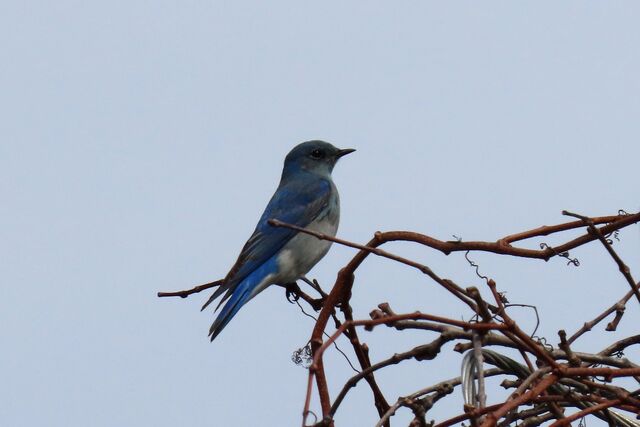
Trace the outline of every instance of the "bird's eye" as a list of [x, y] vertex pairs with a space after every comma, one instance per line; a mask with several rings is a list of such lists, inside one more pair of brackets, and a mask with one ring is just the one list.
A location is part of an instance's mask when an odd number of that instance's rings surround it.
[[319, 149], [316, 149], [312, 151], [310, 155], [313, 159], [321, 159], [325, 157], [325, 153], [323, 150]]

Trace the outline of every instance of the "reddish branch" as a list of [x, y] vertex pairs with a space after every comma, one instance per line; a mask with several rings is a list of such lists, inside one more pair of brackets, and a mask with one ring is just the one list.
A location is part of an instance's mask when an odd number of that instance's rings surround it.
[[541, 380], [536, 386], [525, 393], [503, 404], [497, 409], [489, 414], [481, 427], [490, 427], [495, 426], [498, 419], [499, 419], [513, 409], [524, 403], [528, 402], [532, 399], [537, 397], [558, 380], [557, 376], [552, 374]]
[[[538, 228], [504, 237], [495, 242], [460, 242], [442, 241], [422, 234], [411, 232], [377, 232], [372, 240], [365, 245], [361, 245], [308, 230], [276, 220], [271, 220], [271, 225], [290, 228], [324, 239], [361, 250], [339, 273], [336, 281], [324, 304], [312, 333], [311, 342], [314, 359], [310, 369], [308, 392], [311, 392], [311, 380], [315, 377], [321, 404], [325, 425], [331, 425], [337, 404], [331, 405], [322, 358], [323, 350], [341, 334], [350, 331], [353, 338], [356, 324], [372, 325], [371, 321], [353, 322], [351, 318], [337, 330], [327, 342], [323, 342], [322, 337], [330, 316], [334, 309], [343, 305], [348, 306], [354, 279], [354, 273], [370, 253], [390, 259], [418, 269], [427, 275], [472, 309], [474, 313], [486, 320], [488, 315], [487, 306], [502, 320], [501, 326], [489, 328], [498, 330], [517, 348], [530, 352], [554, 370], [554, 374], [547, 376], [531, 389], [503, 405], [484, 420], [490, 424], [521, 404], [546, 392], [547, 387], [558, 380], [558, 375], [569, 375], [563, 366], [557, 364], [554, 357], [541, 345], [518, 327], [517, 323], [507, 314], [501, 303], [501, 297], [491, 280], [489, 284], [498, 308], [480, 302], [476, 294], [463, 289], [450, 280], [442, 279], [426, 266], [380, 249], [381, 244], [393, 241], [411, 241], [427, 246], [446, 254], [458, 251], [482, 251], [511, 256], [546, 260], [599, 238], [622, 228], [640, 221], [640, 214], [590, 218], [588, 223], [583, 217], [578, 221]], [[539, 250], [512, 246], [515, 242], [584, 227], [588, 228], [589, 232], [555, 247], [545, 245]], [[361, 363], [364, 375], [371, 379], [370, 384], [374, 384], [373, 371], [394, 363], [394, 358], [380, 364]], [[398, 322], [412, 321], [416, 324], [424, 322], [388, 317], [378, 320], [392, 327]], [[569, 346], [572, 341], [564, 338], [565, 354], [576, 363]], [[631, 371], [606, 371], [611, 375], [637, 375], [633, 367]], [[349, 381], [335, 402], [339, 405], [349, 387]], [[308, 410], [310, 395], [306, 395], [305, 414]], [[467, 330], [469, 325], [449, 324]], [[378, 390], [371, 386], [378, 404]], [[360, 348], [359, 340], [353, 349]], [[438, 324], [441, 319], [430, 319]], [[632, 288], [631, 296], [637, 291]]]
[[559, 427], [567, 425], [570, 425], [571, 422], [584, 417], [589, 414], [607, 409], [607, 408], [621, 404], [620, 400], [616, 399], [611, 401], [601, 403], [587, 408], [572, 415], [557, 421], [553, 423], [550, 427]]
[[611, 306], [592, 320], [584, 323], [582, 327], [568, 339], [569, 344], [573, 343], [578, 338], [585, 333], [591, 330], [595, 326], [614, 312], [616, 312], [616, 317], [606, 328], [607, 331], [615, 331], [619, 322], [624, 314], [626, 304], [631, 297], [635, 294], [635, 292], [640, 286], [640, 281], [635, 286], [634, 290], [630, 291], [618, 301]]
[[[313, 298], [294, 284], [287, 285], [287, 291], [320, 311], [311, 336], [312, 362], [310, 366], [302, 421], [305, 427], [315, 383], [323, 414], [315, 426], [332, 427], [334, 415], [347, 393], [363, 378], [371, 389], [380, 420], [378, 426], [388, 426], [391, 418], [401, 406], [411, 409], [415, 417], [410, 426], [427, 426], [425, 415], [434, 403], [460, 385], [460, 377], [422, 389], [389, 406], [375, 378], [375, 373], [406, 360], [426, 361], [438, 357], [446, 343], [458, 340], [453, 350], [462, 352], [475, 347], [476, 360], [483, 360], [482, 354], [488, 353], [487, 363], [497, 365], [496, 369], [485, 371], [484, 375], [516, 375], [517, 381], [505, 381], [504, 386], [517, 388], [506, 401], [485, 407], [466, 407], [464, 412], [436, 425], [444, 427], [469, 419], [473, 426], [488, 427], [524, 419], [522, 425], [536, 425], [555, 418], [554, 426], [561, 426], [588, 415], [594, 415], [610, 422], [618, 415], [610, 413], [608, 407], [640, 414], [640, 401], [637, 396], [616, 385], [597, 382], [595, 377], [603, 377], [608, 383], [620, 377], [640, 379], [640, 366], [615, 356], [631, 345], [640, 344], [640, 335], [624, 338], [611, 344], [599, 353], [576, 352], [570, 347], [576, 340], [615, 312], [606, 330], [615, 330], [622, 318], [628, 301], [635, 295], [640, 302], [640, 284], [635, 281], [629, 269], [607, 239], [610, 234], [640, 221], [640, 213], [598, 217], [590, 217], [563, 212], [579, 220], [548, 226], [544, 226], [503, 237], [494, 242], [476, 241], [442, 241], [423, 234], [405, 231], [376, 232], [372, 240], [363, 245], [319, 233], [273, 219], [269, 221], [272, 226], [289, 228], [360, 250], [340, 272], [330, 293], [320, 292], [320, 298]], [[413, 242], [447, 254], [463, 251], [480, 251], [521, 258], [548, 260], [555, 256], [568, 257], [567, 252], [598, 239], [618, 266], [630, 289], [624, 296], [569, 337], [561, 330], [559, 349], [555, 350], [526, 333], [509, 314], [502, 295], [493, 280], [487, 279], [488, 289], [492, 298], [491, 304], [485, 300], [477, 288], [463, 288], [451, 280], [442, 278], [428, 266], [381, 249], [380, 245], [395, 241]], [[402, 314], [394, 313], [387, 304], [380, 304], [368, 320], [354, 320], [350, 303], [355, 272], [370, 254], [384, 257], [419, 270], [469, 308], [471, 322], [419, 312]], [[381, 325], [401, 331], [405, 329], [422, 329], [439, 334], [433, 341], [374, 363], [370, 361], [367, 344], [362, 343], [358, 335], [359, 326], [369, 330]], [[361, 368], [360, 372], [346, 381], [335, 401], [331, 402], [323, 357], [327, 348], [342, 334], [349, 340]], [[585, 230], [584, 234], [553, 247], [541, 243], [541, 250], [514, 245], [531, 239], [577, 229]], [[488, 356], [496, 353], [480, 349], [478, 345], [503, 347], [517, 350], [525, 363], [502, 361]], [[216, 281], [183, 291], [158, 293], [160, 297], [172, 296], [185, 297], [222, 284]], [[333, 317], [337, 327], [327, 340], [323, 340], [328, 323]], [[565, 416], [564, 407], [578, 408], [578, 412]], [[345, 319], [339, 321], [339, 311]], [[531, 403], [534, 408], [522, 408]]]
[[[373, 371], [370, 371], [371, 363], [369, 357], [368, 346], [361, 344], [355, 327], [353, 323], [352, 309], [348, 302], [343, 301], [340, 308], [348, 325], [345, 330], [345, 334], [351, 343], [365, 378], [371, 389], [374, 396], [374, 404], [381, 418], [389, 409], [389, 405], [381, 391], [373, 375]], [[334, 403], [331, 412], [331, 417], [335, 412], [336, 404]]]
[[[373, 240], [368, 245], [361, 245], [273, 219], [269, 221], [271, 225], [289, 228], [312, 235], [322, 240], [329, 240], [340, 244], [369, 252], [413, 266], [417, 268], [423, 268], [419, 264], [388, 253], [376, 248], [382, 244], [394, 241], [406, 241], [418, 243], [430, 247], [448, 255], [454, 252], [465, 251], [480, 251], [526, 258], [533, 258], [547, 260], [559, 254], [576, 248], [597, 239], [591, 232], [554, 247], [546, 247], [539, 250], [515, 247], [511, 243], [540, 236], [544, 236], [567, 230], [584, 227], [585, 223], [581, 220], [552, 226], [544, 226], [518, 234], [504, 237], [495, 242], [473, 241], [442, 241], [429, 236], [414, 232], [402, 231], [376, 232]], [[609, 224], [597, 229], [604, 235], [623, 228], [640, 221], [640, 213], [635, 214], [592, 218], [593, 224]]]
[[628, 267], [619, 256], [605, 237], [602, 231], [598, 229], [592, 219], [588, 217], [567, 211], [563, 211], [564, 215], [580, 218], [589, 228], [589, 232], [595, 236], [601, 242], [618, 266], [619, 270], [623, 275], [637, 299], [640, 303], [640, 293], [636, 287], [636, 283], [632, 276]]
[[[314, 377], [320, 372], [323, 353], [332, 343], [350, 327], [362, 326], [369, 328], [383, 324], [391, 324], [396, 321], [409, 320], [421, 320], [434, 321], [460, 327], [466, 330], [477, 330], [484, 331], [505, 329], [506, 325], [499, 323], [477, 323], [465, 322], [422, 313], [411, 313], [400, 315], [392, 316], [369, 320], [349, 321], [344, 323], [323, 343], [314, 351], [313, 361], [309, 369], [309, 374], [307, 390], [311, 390]], [[306, 416], [309, 412], [310, 396], [308, 393], [305, 400], [305, 406], [303, 412], [306, 421]], [[370, 365], [367, 369], [373, 372]], [[303, 419], [303, 426], [306, 424]], [[371, 374], [366, 372], [365, 375]]]

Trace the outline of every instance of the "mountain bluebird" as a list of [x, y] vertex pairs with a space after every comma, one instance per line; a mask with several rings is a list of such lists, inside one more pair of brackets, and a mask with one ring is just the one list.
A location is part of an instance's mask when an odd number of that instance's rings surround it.
[[244, 304], [271, 284], [285, 285], [301, 278], [328, 252], [331, 242], [289, 229], [268, 225], [268, 219], [275, 219], [335, 237], [339, 221], [339, 195], [330, 175], [339, 158], [356, 150], [353, 149], [339, 149], [324, 141], [308, 141], [295, 146], [286, 157], [280, 183], [260, 219], [253, 233], [244, 246], [236, 262], [218, 288], [201, 309], [206, 308], [210, 303], [224, 293], [216, 310], [226, 301], [224, 306], [210, 328], [209, 334], [212, 342]]

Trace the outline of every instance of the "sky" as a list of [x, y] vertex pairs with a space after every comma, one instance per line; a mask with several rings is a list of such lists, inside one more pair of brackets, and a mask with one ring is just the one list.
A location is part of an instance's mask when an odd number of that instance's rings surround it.
[[[300, 424], [308, 372], [292, 363], [290, 354], [308, 341], [314, 323], [273, 286], [248, 303], [213, 344], [206, 339], [213, 313], [199, 310], [208, 293], [183, 299], [157, 299], [156, 292], [184, 289], [225, 276], [278, 183], [285, 154], [300, 141], [322, 139], [358, 151], [340, 161], [333, 174], [343, 202], [339, 237], [364, 244], [378, 230], [413, 230], [442, 239], [493, 240], [514, 232], [565, 221], [563, 209], [594, 216], [639, 210], [637, 170], [640, 133], [640, 7], [637, 2], [532, 2], [334, 1], [320, 2], [192, 1], [28, 2], [7, 0], [0, 4], [0, 261], [0, 424], [8, 426], [287, 426]], [[577, 269], [558, 259], [545, 262], [476, 254], [472, 256], [513, 302], [536, 304], [541, 316], [540, 332], [556, 344], [558, 328], [574, 331], [624, 294], [627, 286], [603, 248], [595, 243], [571, 253], [582, 261]], [[352, 302], [358, 319], [386, 300], [398, 312], [421, 311], [457, 318], [469, 316], [464, 307], [418, 272], [387, 260], [370, 258], [358, 269]], [[458, 374], [461, 357], [447, 346], [445, 355], [430, 363], [409, 362], [377, 375], [388, 401]], [[425, 264], [463, 286], [483, 286], [460, 254], [447, 256], [416, 245], [394, 243], [385, 248]], [[377, 330], [361, 333], [375, 362], [433, 339], [434, 334]], [[375, 425], [377, 418], [370, 391], [362, 384], [349, 394], [335, 420], [339, 426]], [[335, 246], [309, 274], [328, 290], [355, 250]], [[630, 304], [618, 333], [592, 332], [575, 347], [595, 351], [632, 332], [640, 319], [638, 307]], [[623, 230], [615, 247], [639, 278], [640, 231], [636, 225]], [[352, 372], [335, 350], [326, 355], [332, 397]], [[445, 400], [430, 418], [442, 419], [460, 412], [458, 395]], [[514, 311], [513, 316], [529, 331], [536, 321], [529, 310]], [[396, 425], [406, 425], [411, 416], [400, 411]]]

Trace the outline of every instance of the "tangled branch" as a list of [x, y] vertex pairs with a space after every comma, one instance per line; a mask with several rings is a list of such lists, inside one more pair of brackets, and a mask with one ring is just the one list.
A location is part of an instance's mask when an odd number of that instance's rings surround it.
[[[631, 362], [609, 356], [618, 350], [638, 342], [638, 337], [630, 337], [612, 344], [600, 352], [580, 353], [572, 351], [571, 346], [576, 340], [614, 312], [616, 316], [607, 329], [614, 330], [620, 321], [628, 300], [634, 296], [638, 297], [640, 285], [633, 278], [630, 271], [605, 237], [640, 220], [640, 213], [598, 217], [589, 217], [563, 212], [580, 220], [549, 226], [544, 226], [504, 237], [494, 242], [470, 241], [443, 241], [419, 233], [399, 231], [375, 233], [374, 238], [364, 245], [325, 235], [276, 220], [269, 221], [273, 226], [286, 227], [360, 250], [340, 272], [331, 291], [326, 297], [311, 336], [313, 360], [310, 366], [303, 415], [303, 426], [307, 426], [314, 383], [320, 400], [322, 418], [314, 426], [333, 426], [333, 419], [341, 403], [355, 384], [365, 377], [373, 391], [374, 403], [380, 418], [378, 426], [387, 426], [400, 407], [407, 407], [415, 414], [411, 426], [427, 426], [426, 413], [441, 398], [462, 382], [459, 378], [446, 382], [451, 387], [433, 386], [399, 399], [392, 405], [388, 404], [375, 379], [375, 373], [407, 360], [427, 361], [437, 357], [445, 343], [457, 340], [456, 351], [466, 351], [476, 343], [475, 354], [481, 365], [487, 350], [477, 351], [482, 347], [493, 346], [520, 350], [524, 364], [501, 365], [498, 370], [474, 373], [478, 380], [489, 375], [509, 375], [517, 377], [516, 390], [505, 402], [485, 406], [483, 394], [491, 395], [483, 385], [475, 406], [466, 405], [461, 414], [435, 425], [443, 427], [470, 419], [473, 425], [488, 427], [521, 419], [533, 426], [555, 418], [555, 425], [564, 425], [590, 414], [621, 425], [633, 425], [625, 416], [609, 410], [613, 408], [635, 414], [640, 414], [640, 402], [628, 391], [618, 386], [599, 383], [598, 376], [609, 382], [617, 378], [640, 378], [640, 368]], [[546, 347], [542, 339], [535, 339], [521, 329], [508, 313], [508, 306], [494, 281], [485, 276], [492, 299], [484, 299], [477, 288], [464, 289], [451, 280], [442, 278], [427, 266], [381, 249], [382, 244], [394, 241], [414, 242], [447, 254], [455, 252], [485, 252], [514, 257], [547, 260], [557, 256], [571, 259], [568, 252], [596, 240], [600, 241], [617, 264], [630, 289], [622, 298], [568, 338], [563, 330], [559, 350]], [[419, 270], [467, 306], [476, 320], [467, 322], [421, 313], [395, 314], [386, 303], [370, 313], [370, 319], [353, 320], [350, 305], [355, 272], [370, 254], [387, 258]], [[362, 371], [347, 380], [335, 400], [330, 399], [323, 356], [329, 345], [342, 334], [348, 337], [356, 354], [368, 347], [357, 338], [356, 330], [361, 327], [369, 330], [381, 326], [398, 329], [425, 329], [440, 333], [435, 340], [373, 364], [367, 358], [357, 357]], [[537, 237], [559, 234], [572, 229], [585, 229], [583, 235], [556, 246], [541, 245], [539, 251], [515, 245]], [[330, 317], [338, 309], [345, 315], [345, 320], [325, 342], [322, 338]], [[563, 415], [570, 407], [578, 411], [568, 416]], [[525, 405], [534, 405], [534, 409], [525, 409]], [[487, 357], [487, 364], [496, 358]]]
[[[629, 336], [609, 343], [606, 348], [587, 352], [576, 352], [572, 347], [575, 342], [613, 315], [606, 327], [606, 331], [615, 331], [623, 318], [627, 304], [634, 296], [640, 303], [640, 285], [613, 246], [612, 235], [616, 240], [621, 229], [640, 222], [640, 213], [629, 214], [623, 211], [611, 216], [591, 217], [564, 211], [564, 215], [578, 220], [547, 226], [543, 226], [503, 237], [495, 241], [443, 241], [420, 233], [405, 231], [376, 232], [369, 242], [363, 245], [302, 228], [273, 219], [268, 222], [275, 227], [284, 227], [359, 250], [349, 263], [340, 270], [330, 292], [324, 292], [316, 282], [308, 282], [318, 297], [307, 294], [296, 284], [286, 284], [287, 295], [299, 303], [303, 301], [318, 313], [310, 339], [308, 377], [304, 401], [302, 427], [333, 427], [335, 415], [354, 386], [363, 381], [368, 383], [379, 418], [376, 427], [390, 426], [393, 417], [404, 407], [414, 415], [409, 427], [446, 427], [468, 420], [473, 427], [506, 426], [517, 422], [522, 426], [536, 426], [549, 421], [552, 426], [562, 426], [589, 416], [600, 418], [610, 425], [631, 427], [640, 425], [634, 418], [640, 415], [640, 390], [628, 390], [619, 379], [629, 379], [640, 384], [640, 366], [621, 356], [629, 346], [640, 344], [640, 335]], [[560, 341], [558, 348], [550, 347], [547, 338], [526, 333], [509, 314], [510, 306], [533, 307], [539, 324], [538, 309], [528, 304], [509, 304], [493, 279], [480, 273], [477, 264], [468, 257], [471, 252], [485, 252], [509, 257], [547, 260], [561, 256], [577, 267], [579, 262], [568, 253], [593, 241], [599, 241], [616, 264], [629, 289], [601, 313], [571, 334], [560, 328], [558, 334]], [[444, 289], [468, 311], [468, 321], [421, 312], [395, 313], [387, 302], [380, 304], [364, 319], [354, 319], [351, 303], [354, 273], [371, 254], [389, 259], [418, 270]], [[465, 354], [461, 375], [398, 397], [390, 405], [376, 379], [376, 373], [410, 360], [427, 363], [443, 354], [444, 345], [451, 342], [455, 351]], [[389, 242], [412, 242], [446, 254], [464, 251], [466, 260], [486, 282], [485, 296], [475, 287], [463, 288], [452, 280], [440, 276], [428, 266], [385, 250], [380, 247]], [[427, 330], [436, 334], [435, 339], [372, 363], [367, 344], [361, 341], [358, 331], [384, 327], [400, 332], [409, 329]], [[324, 355], [341, 335], [348, 340], [358, 365], [355, 374], [346, 379], [335, 399], [330, 397]], [[459, 413], [438, 422], [427, 422], [429, 410], [461, 387], [466, 401]], [[542, 241], [535, 250], [522, 244], [544, 236], [556, 236], [570, 230], [582, 230], [583, 234], [553, 247]], [[506, 399], [496, 401], [495, 392], [487, 388], [484, 379], [503, 376], [502, 387], [514, 390]], [[183, 298], [221, 284], [214, 282], [183, 291], [159, 293], [161, 297], [177, 296]], [[321, 416], [314, 416], [309, 425], [314, 387], [320, 402]], [[516, 350], [522, 359], [519, 363], [501, 353], [504, 349]], [[331, 319], [336, 329], [328, 327]]]

